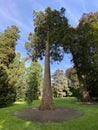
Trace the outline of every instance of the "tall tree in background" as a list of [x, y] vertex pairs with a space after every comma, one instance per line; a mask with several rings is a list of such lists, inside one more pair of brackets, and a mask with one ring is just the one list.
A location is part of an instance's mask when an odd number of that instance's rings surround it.
[[68, 81], [68, 85], [70, 88], [73, 95], [72, 96], [78, 97], [82, 96], [80, 94], [80, 88], [79, 81], [76, 69], [74, 68], [68, 68], [66, 71], [66, 76]]
[[[90, 13], [88, 14], [84, 14], [82, 18], [81, 17], [79, 25], [77, 29], [79, 41], [79, 47], [81, 47], [81, 51], [77, 53], [79, 54], [77, 55], [81, 55], [83, 56], [79, 59], [80, 65], [78, 63], [78, 66], [77, 66], [80, 71], [78, 72], [80, 76], [78, 77], [80, 77], [84, 87], [82, 87], [83, 89], [83, 100], [86, 101], [91, 100], [92, 96], [91, 94], [91, 90], [94, 90], [95, 88], [95, 92], [97, 90], [96, 87], [97, 89], [97, 84], [96, 84], [98, 80], [97, 76], [98, 70], [98, 64], [94, 64], [96, 63], [96, 59], [95, 57], [98, 53], [98, 37], [95, 37], [96, 35], [98, 36], [98, 28], [96, 28], [92, 25], [98, 24], [98, 13]], [[86, 27], [86, 31], [85, 29]], [[92, 87], [93, 89], [91, 89]]]
[[26, 70], [26, 80], [27, 84], [26, 93], [26, 98], [25, 98], [27, 103], [30, 104], [32, 104], [33, 100], [38, 99], [39, 98], [40, 88], [41, 90], [40, 86], [41, 88], [42, 76], [42, 66], [37, 62], [32, 62], [28, 68]]
[[97, 60], [98, 52], [98, 19], [98, 12], [94, 13], [84, 14], [80, 20], [79, 23], [78, 27], [75, 29], [71, 29], [72, 35], [70, 45], [70, 50], [72, 54], [73, 58], [73, 61], [75, 65], [75, 67], [77, 71], [78, 76], [81, 87], [82, 93], [82, 100], [85, 101], [90, 101], [91, 99], [91, 94], [89, 93], [93, 93], [90, 91], [95, 90], [97, 93], [97, 84], [96, 84], [98, 80], [97, 76], [98, 70], [98, 64]]
[[30, 33], [29, 36], [29, 40], [31, 41], [25, 44], [27, 51], [28, 49], [28, 54], [31, 56], [32, 60], [37, 60], [38, 58], [43, 59], [44, 55], [45, 57], [45, 62], [44, 79], [43, 92], [42, 101], [40, 105], [39, 109], [43, 110], [48, 109], [55, 109], [55, 106], [53, 100], [51, 85], [50, 68], [50, 59], [51, 57], [51, 61], [61, 61], [63, 58], [64, 54], [63, 49], [61, 44], [63, 40], [64, 35], [66, 35], [66, 33], [68, 26], [67, 18], [65, 16], [65, 10], [63, 7], [60, 11], [54, 10], [53, 10], [49, 7], [43, 12], [37, 12], [35, 11], [33, 12], [34, 16], [34, 23], [35, 27], [34, 34]]
[[17, 40], [18, 40], [20, 36], [19, 37], [19, 32], [18, 28], [14, 25], [10, 26], [12, 27], [8, 27], [7, 30], [6, 28], [4, 32], [0, 34], [0, 64], [5, 64], [3, 65], [9, 66], [9, 65], [13, 60], [15, 56], [15, 48], [17, 44]]
[[69, 84], [70, 87], [78, 88], [79, 87], [79, 83], [77, 73], [75, 68], [68, 68], [66, 71], [66, 76], [70, 83]]
[[20, 62], [20, 55], [21, 57], [20, 53], [17, 53], [16, 56], [13, 61], [9, 66], [9, 71], [8, 80], [11, 87], [12, 85], [15, 89], [16, 93], [16, 99], [17, 101], [22, 100], [24, 99], [25, 95], [26, 87], [27, 87], [25, 75], [25, 62], [21, 60]]
[[0, 107], [3, 107], [8, 105], [14, 102], [15, 100], [15, 90], [14, 86], [11, 86], [8, 78], [9, 76], [9, 67], [10, 65], [13, 61], [15, 57], [15, 49], [17, 42], [17, 41], [19, 38], [19, 31], [17, 27], [13, 25], [13, 26], [10, 27], [6, 29], [5, 30], [3, 33], [0, 33]]
[[52, 85], [53, 89], [54, 97], [65, 97], [73, 95], [72, 94], [68, 85], [67, 79], [63, 70], [58, 70], [60, 69], [56, 70], [52, 76], [53, 81]]

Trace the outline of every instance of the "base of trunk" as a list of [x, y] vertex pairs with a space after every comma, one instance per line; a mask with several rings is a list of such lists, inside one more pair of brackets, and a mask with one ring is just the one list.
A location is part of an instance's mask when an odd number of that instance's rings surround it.
[[84, 91], [83, 94], [82, 101], [85, 102], [91, 102], [91, 98], [88, 91]]
[[56, 107], [55, 106], [53, 102], [49, 103], [50, 102], [46, 103], [43, 102], [43, 100], [40, 106], [39, 105], [39, 110], [55, 110]]

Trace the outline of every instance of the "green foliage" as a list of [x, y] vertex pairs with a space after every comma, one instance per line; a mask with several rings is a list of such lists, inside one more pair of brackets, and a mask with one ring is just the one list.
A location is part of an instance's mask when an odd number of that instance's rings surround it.
[[77, 73], [75, 68], [68, 68], [66, 71], [66, 76], [68, 81], [68, 85], [70, 88], [73, 96], [78, 97], [80, 97], [81, 93], [80, 95], [80, 87], [78, 78]]
[[19, 37], [19, 32], [18, 28], [14, 25], [10, 27], [7, 28], [7, 30], [6, 28], [4, 32], [0, 34], [0, 63], [2, 63], [6, 65], [6, 66], [10, 66], [9, 65], [13, 60], [15, 56], [15, 48], [17, 44], [17, 40], [18, 40], [20, 36]]
[[[89, 93], [91, 97], [95, 95], [96, 97], [98, 94], [98, 83], [97, 85], [98, 79], [98, 75], [97, 77], [98, 69], [98, 64], [97, 60], [98, 52], [98, 26], [97, 28], [98, 22], [98, 12], [95, 13], [92, 13], [84, 14], [80, 20], [79, 23], [78, 27], [76, 29], [74, 28], [70, 28], [71, 35], [72, 36], [67, 38], [67, 42], [70, 43], [69, 49], [72, 54], [73, 58], [73, 60], [75, 67], [77, 71], [77, 73], [81, 87], [81, 90], [82, 92], [87, 91], [88, 95]], [[65, 45], [65, 49], [66, 51], [66, 47]]]
[[8, 80], [9, 78], [9, 84], [15, 88], [16, 92], [16, 100], [23, 100], [25, 96], [26, 84], [27, 86], [25, 76], [25, 62], [24, 61], [20, 61], [20, 53], [17, 53], [15, 59], [14, 57], [14, 61], [10, 64], [9, 69], [9, 75]]
[[65, 9], [62, 8], [60, 11], [54, 10], [53, 10], [49, 7], [47, 8], [46, 8], [44, 12], [40, 11], [40, 12], [33, 11], [34, 18], [34, 22], [35, 28], [33, 35], [31, 32], [29, 35], [29, 42], [26, 43], [25, 46], [28, 52], [28, 55], [34, 60], [35, 58], [35, 60], [39, 58], [42, 59], [45, 55], [46, 46], [47, 38], [47, 33], [49, 30], [49, 43], [50, 53], [51, 61], [61, 61], [64, 55], [64, 52], [61, 43], [63, 42], [63, 38], [67, 33], [66, 34], [69, 25], [68, 24], [67, 18], [65, 16]]
[[33, 62], [29, 65], [31, 66], [27, 68], [26, 73], [26, 79], [27, 85], [28, 85], [26, 89], [27, 89], [26, 94], [26, 98], [25, 98], [27, 103], [30, 104], [34, 101], [32, 100], [38, 99], [40, 91], [41, 84], [42, 78], [42, 69], [41, 65], [37, 62]]
[[78, 72], [83, 83], [86, 88], [89, 92], [91, 96], [97, 96], [98, 98], [98, 92], [97, 94], [98, 88], [98, 84], [97, 86], [98, 78], [97, 74], [98, 72], [98, 64], [96, 56], [98, 55], [98, 28], [95, 26], [94, 25], [98, 24], [98, 12], [94, 13], [84, 14], [80, 21], [79, 25], [77, 29], [78, 33], [79, 44], [79, 48], [81, 48], [81, 50], [79, 53], [77, 50], [77, 54], [80, 58], [76, 59], [79, 60], [79, 63], [77, 67], [79, 72]]
[[4, 107], [12, 104], [15, 100], [15, 91], [14, 87], [10, 86], [8, 79], [8, 73], [9, 75], [7, 67], [5, 65], [1, 64], [0, 67], [0, 107]]
[[70, 85], [70, 87], [78, 88], [79, 87], [79, 83], [77, 73], [75, 68], [68, 68], [66, 71], [66, 77], [71, 81], [69, 85]]
[[53, 78], [53, 82], [52, 85], [53, 89], [54, 97], [62, 97], [71, 96], [72, 94], [70, 91], [70, 89], [68, 85], [67, 79], [65, 75], [63, 70], [59, 70], [59, 69], [55, 71], [52, 77]]
[[10, 78], [9, 79], [10, 75], [10, 69], [9, 67], [10, 65], [13, 61], [15, 57], [15, 49], [17, 42], [17, 41], [19, 38], [19, 33], [18, 35], [19, 31], [18, 28], [14, 25], [12, 26], [7, 28], [4, 32], [0, 34], [0, 107], [4, 107], [13, 103], [15, 100], [16, 93], [15, 88], [10, 81], [13, 79], [9, 80]]

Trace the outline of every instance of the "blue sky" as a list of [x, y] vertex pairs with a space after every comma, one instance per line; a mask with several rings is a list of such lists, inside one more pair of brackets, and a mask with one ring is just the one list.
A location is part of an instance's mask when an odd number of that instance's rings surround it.
[[[45, 11], [44, 10], [47, 6], [51, 6], [53, 10], [54, 9], [60, 10], [59, 9], [62, 7], [66, 8], [66, 17], [68, 18], [69, 22], [69, 24], [73, 26], [77, 26], [78, 24], [78, 22], [81, 17], [83, 13], [93, 12], [98, 11], [98, 0], [0, 0], [0, 32], [2, 32], [5, 28], [14, 24], [17, 25], [21, 32], [21, 34], [20, 32], [21, 37], [16, 48], [16, 52], [21, 52], [21, 56], [24, 57], [26, 56], [26, 51], [24, 48], [24, 43], [27, 41], [29, 32], [33, 32], [34, 27], [33, 24], [33, 16], [32, 14], [33, 10], [41, 11]], [[57, 68], [65, 70], [73, 65], [72, 64], [70, 61], [71, 57], [71, 55], [66, 55], [64, 59], [61, 63], [57, 64], [58, 63], [54, 63], [51, 65], [51, 69], [52, 73], [57, 69], [59, 69]], [[44, 61], [40, 61], [41, 64], [44, 65]], [[27, 66], [29, 63], [28, 61]]]

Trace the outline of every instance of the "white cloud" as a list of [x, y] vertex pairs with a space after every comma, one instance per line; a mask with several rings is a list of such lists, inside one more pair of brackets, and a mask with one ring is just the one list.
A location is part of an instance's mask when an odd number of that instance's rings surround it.
[[[58, 3], [60, 8], [63, 7], [66, 9], [66, 13], [69, 20], [70, 18], [70, 22], [71, 20], [72, 24], [77, 25], [78, 23], [78, 17], [74, 14], [73, 10], [74, 9], [70, 7], [74, 5], [69, 5], [67, 0], [66, 1], [64, 0], [59, 0], [57, 1]], [[70, 3], [71, 3], [71, 2], [70, 1]]]
[[0, 15], [3, 19], [4, 22], [9, 21], [14, 24], [16, 24], [21, 27], [28, 31], [30, 30], [28, 27], [19, 20], [13, 17], [8, 13], [3, 11], [3, 10], [0, 9]]
[[28, 31], [30, 30], [30, 28], [20, 20], [20, 16], [21, 18], [19, 10], [17, 8], [17, 3], [14, 2], [16, 1], [10, 0], [6, 1], [8, 2], [7, 5], [5, 0], [1, 3], [0, 4], [1, 4], [0, 7], [0, 16], [2, 20], [3, 25], [4, 24], [8, 24], [7, 25], [10, 23], [11, 24], [15, 24], [25, 30]]
[[87, 12], [86, 3], [86, 1], [84, 0], [80, 0], [81, 2], [81, 3], [83, 10], [84, 13]]
[[73, 12], [67, 9], [68, 16], [69, 16], [73, 24], [76, 25], [78, 24], [78, 17], [77, 17], [72, 13]]
[[41, 4], [40, 0], [28, 0], [32, 6], [33, 11], [34, 10], [38, 10], [41, 11], [39, 10], [44, 11], [45, 7], [44, 8], [43, 4]]

